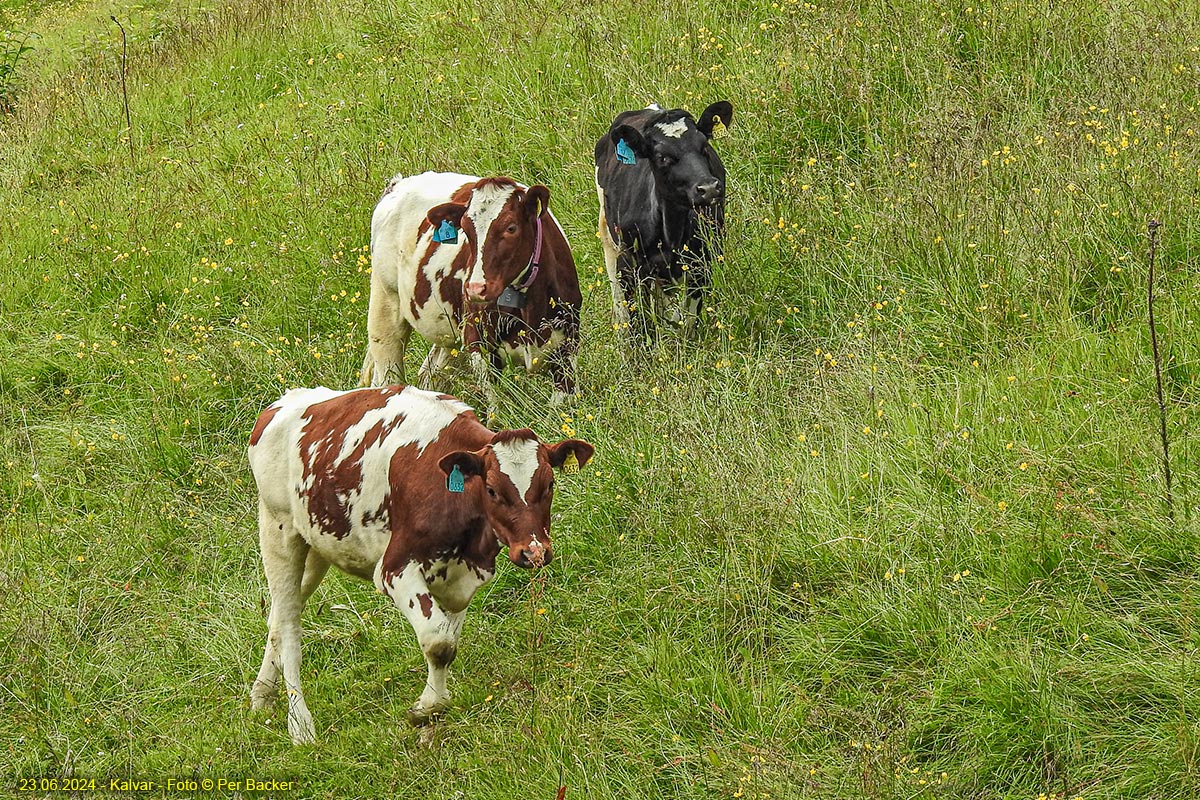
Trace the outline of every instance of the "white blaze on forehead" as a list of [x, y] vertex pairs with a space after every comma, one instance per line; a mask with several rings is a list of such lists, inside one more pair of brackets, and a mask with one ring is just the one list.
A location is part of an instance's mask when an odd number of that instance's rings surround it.
[[485, 266], [483, 262], [483, 250], [492, 226], [518, 187], [510, 184], [500, 185], [489, 184], [474, 190], [466, 213], [471, 219], [475, 229], [476, 243], [476, 258], [466, 282], [471, 283], [484, 283], [486, 279]]
[[673, 122], [667, 123], [658, 123], [655, 127], [659, 129], [665, 136], [672, 138], [679, 138], [687, 132], [687, 121], [684, 117]]
[[539, 442], [535, 439], [518, 439], [510, 441], [492, 444], [501, 471], [508, 476], [516, 488], [520, 497], [524, 500], [539, 465], [538, 458]]

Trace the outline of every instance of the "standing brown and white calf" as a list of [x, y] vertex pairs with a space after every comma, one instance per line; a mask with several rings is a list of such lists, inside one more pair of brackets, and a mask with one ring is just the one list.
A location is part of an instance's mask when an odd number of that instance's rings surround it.
[[530, 429], [493, 432], [480, 423], [472, 409], [454, 398], [406, 386], [341, 392], [324, 388], [291, 390], [260, 415], [251, 435], [248, 456], [259, 492], [259, 534], [263, 563], [271, 598], [268, 637], [262, 664], [251, 692], [252, 707], [263, 708], [276, 696], [281, 671], [288, 698], [288, 729], [294, 743], [314, 742], [314, 725], [300, 685], [301, 610], [331, 564], [352, 575], [369, 580], [395, 603], [414, 629], [428, 665], [428, 683], [409, 713], [411, 724], [422, 725], [448, 705], [447, 668], [456, 655], [465, 610], [474, 593], [493, 577], [501, 546], [518, 567], [538, 567], [552, 560], [549, 527], [555, 468], [588, 462], [593, 446], [577, 439], [544, 445]]
[[548, 370], [555, 384], [556, 399], [574, 393], [574, 364], [578, 341], [581, 295], [575, 265], [565, 235], [549, 209], [549, 190], [544, 186], [526, 187], [506, 178], [428, 172], [406, 178], [397, 176], [386, 189], [373, 214], [371, 230], [372, 272], [368, 321], [369, 349], [363, 364], [361, 385], [381, 386], [404, 381], [404, 356], [409, 335], [415, 330], [434, 345], [418, 372], [418, 384], [429, 389], [458, 346], [469, 354], [474, 372], [493, 406], [491, 375], [510, 361], [531, 371]]

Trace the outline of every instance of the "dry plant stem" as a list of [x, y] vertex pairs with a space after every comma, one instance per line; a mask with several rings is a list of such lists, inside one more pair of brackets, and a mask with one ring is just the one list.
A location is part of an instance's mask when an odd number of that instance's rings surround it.
[[132, 139], [132, 128], [131, 115], [128, 97], [126, 76], [127, 70], [127, 39], [124, 27], [115, 16], [111, 14], [110, 19], [116, 24], [121, 32], [122, 44], [121, 67], [120, 73], [121, 77], [121, 85], [125, 116], [127, 124], [127, 138], [131, 161], [136, 161], [135, 149]]
[[1150, 242], [1148, 256], [1149, 267], [1148, 272], [1148, 314], [1156, 381], [1156, 389], [1159, 414], [1159, 431], [1162, 448], [1163, 467], [1165, 482], [1165, 500], [1169, 520], [1174, 521], [1173, 509], [1172, 482], [1169, 454], [1169, 442], [1166, 421], [1166, 407], [1164, 398], [1161, 363], [1161, 358], [1154, 312], [1154, 297], [1155, 263], [1158, 241], [1158, 232], [1161, 222], [1151, 219], [1147, 225]]

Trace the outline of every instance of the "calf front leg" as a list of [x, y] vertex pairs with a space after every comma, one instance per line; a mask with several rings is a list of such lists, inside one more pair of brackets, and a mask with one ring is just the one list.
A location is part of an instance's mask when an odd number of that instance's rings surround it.
[[[693, 333], [697, 328], [711, 282], [713, 264], [722, 258], [721, 240], [723, 227], [721, 223], [700, 214], [697, 233], [689, 241], [683, 261], [685, 284], [685, 297], [683, 305], [683, 324], [686, 332]], [[721, 212], [713, 212], [719, 216]]]
[[705, 299], [710, 283], [710, 270], [707, 264], [702, 261], [698, 260], [690, 263], [685, 275], [685, 296], [683, 302], [681, 324], [686, 334], [693, 334], [697, 330], [704, 305]]
[[650, 343], [654, 339], [655, 329], [653, 301], [654, 281], [650, 278], [643, 278], [644, 266], [634, 252], [623, 250], [618, 257], [617, 269], [625, 320], [624, 327], [633, 346], [643, 346]]
[[487, 423], [490, 423], [497, 418], [497, 398], [494, 380], [501, 370], [502, 365], [498, 363], [494, 354], [486, 355], [478, 351], [478, 349], [473, 349], [469, 357], [474, 376], [485, 396], [487, 405]]
[[426, 357], [418, 371], [417, 380], [419, 388], [428, 390], [441, 389], [446, 382], [444, 373], [452, 353], [450, 348], [439, 345], [434, 345]]
[[415, 727], [426, 725], [442, 713], [450, 705], [450, 695], [447, 686], [448, 668], [457, 655], [458, 644], [465, 612], [451, 612], [443, 609], [430, 592], [426, 580], [417, 564], [411, 561], [401, 572], [390, 580], [386, 588], [387, 592], [414, 629], [427, 665], [428, 673], [424, 689], [407, 714], [408, 723]]
[[554, 333], [561, 332], [562, 342], [547, 355], [547, 367], [555, 388], [551, 401], [552, 405], [558, 405], [575, 397], [578, 370], [579, 320], [579, 310], [573, 305], [564, 303], [559, 306], [564, 315], [560, 319], [549, 321], [553, 330], [549, 340], [554, 341]]

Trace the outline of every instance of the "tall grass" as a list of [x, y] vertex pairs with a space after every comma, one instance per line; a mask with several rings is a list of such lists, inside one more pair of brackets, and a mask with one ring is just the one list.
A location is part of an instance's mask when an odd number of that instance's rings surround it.
[[[0, 772], [9, 787], [25, 776], [293, 777], [301, 797], [551, 797], [565, 784], [568, 797], [1185, 798], [1200, 794], [1196, 637], [1198, 341], [1195, 197], [1200, 186], [1200, 15], [1185, 4], [848, 3], [560, 3], [236, 2], [161, 3], [8, 7], [7, 26], [39, 35], [19, 66], [15, 109], [0, 121], [0, 260], [0, 672]], [[545, 183], [573, 246], [585, 292], [580, 402], [551, 409], [547, 380], [515, 374], [502, 380], [501, 421], [595, 442], [597, 462], [558, 487], [554, 531], [558, 559], [539, 578], [508, 568], [473, 603], [452, 686], [457, 703], [427, 748], [401, 722], [424, 668], [408, 625], [364, 584], [331, 575], [306, 612], [304, 678], [321, 745], [292, 749], [281, 715], [253, 717], [246, 699], [265, 633], [265, 603], [244, 445], [255, 414], [291, 385], [353, 386], [365, 341], [369, 211], [388, 177], [428, 169], [457, 169]], [[718, 146], [730, 171], [729, 234], [702, 335], [632, 357], [609, 323], [589, 152], [616, 112], [653, 101], [697, 109], [718, 98], [734, 102], [734, 125]], [[1157, 305], [1177, 516], [1163, 515], [1152, 360], [1144, 315], [1145, 221], [1163, 221]], [[130, 32], [128, 95], [136, 160], [129, 155], [112, 10]], [[456, 387], [469, 401], [482, 400], [465, 376]]]

